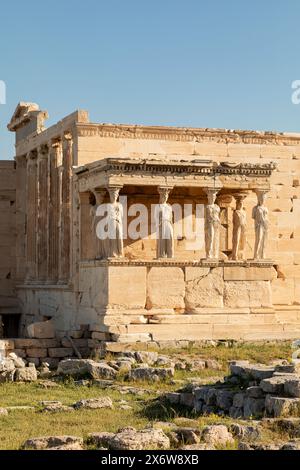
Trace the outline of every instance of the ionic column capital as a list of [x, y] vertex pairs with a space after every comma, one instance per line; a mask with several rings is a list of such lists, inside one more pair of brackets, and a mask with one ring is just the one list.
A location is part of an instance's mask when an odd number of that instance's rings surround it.
[[29, 164], [31, 163], [36, 164], [37, 157], [38, 153], [36, 149], [29, 151], [26, 156], [27, 163]]
[[47, 158], [49, 153], [49, 148], [48, 144], [43, 144], [38, 147], [38, 158], [40, 159]]

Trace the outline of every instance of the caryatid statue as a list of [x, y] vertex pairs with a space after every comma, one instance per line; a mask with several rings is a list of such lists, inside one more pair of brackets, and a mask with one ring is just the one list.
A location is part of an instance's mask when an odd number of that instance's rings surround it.
[[261, 190], [256, 191], [258, 203], [253, 209], [252, 212], [252, 218], [254, 219], [255, 231], [254, 259], [264, 259], [265, 257], [266, 245], [269, 225], [268, 214], [268, 208], [264, 205], [266, 198], [267, 191]]
[[122, 205], [118, 200], [120, 188], [116, 187], [112, 187], [108, 189], [110, 199], [110, 203], [107, 204], [107, 210], [108, 232], [108, 237], [105, 244], [106, 246], [106, 257], [123, 257], [123, 209]]
[[205, 210], [205, 237], [206, 259], [219, 259], [219, 250], [220, 228], [220, 207], [215, 203], [217, 194], [219, 190], [213, 189], [208, 188], [206, 191], [208, 200]]
[[106, 252], [105, 248], [105, 244], [106, 240], [100, 239], [97, 235], [96, 228], [97, 230], [97, 225], [99, 218], [96, 213], [98, 208], [103, 202], [105, 197], [106, 191], [105, 189], [94, 189], [89, 192], [95, 197], [95, 204], [91, 206], [90, 210], [91, 226], [92, 238], [94, 241], [94, 253], [96, 259], [101, 259], [105, 257]]
[[160, 197], [159, 202], [155, 209], [155, 218], [157, 231], [156, 232], [158, 237], [157, 242], [157, 258], [174, 258], [174, 239], [173, 218], [173, 214], [171, 205], [167, 202], [169, 196], [170, 188], [159, 187], [158, 189]]
[[247, 195], [242, 193], [237, 193], [239, 194], [234, 195], [236, 202], [236, 208], [233, 213], [233, 222], [232, 245], [232, 260], [244, 260], [244, 252], [246, 244], [246, 213], [245, 209], [243, 205], [243, 201]]

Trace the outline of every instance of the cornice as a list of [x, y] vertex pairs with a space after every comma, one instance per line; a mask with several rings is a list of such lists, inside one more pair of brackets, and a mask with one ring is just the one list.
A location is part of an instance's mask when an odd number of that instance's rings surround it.
[[270, 259], [266, 260], [249, 260], [239, 261], [209, 260], [205, 259], [197, 260], [184, 260], [172, 259], [136, 260], [132, 260], [125, 258], [109, 258], [102, 260], [84, 260], [80, 261], [80, 267], [84, 268], [100, 266], [106, 267], [111, 266], [136, 266], [159, 267], [210, 267], [243, 267], [247, 268], [254, 267], [271, 267], [274, 265], [274, 261]]
[[115, 174], [132, 174], [166, 175], [203, 175], [208, 176], [231, 175], [240, 175], [254, 177], [267, 177], [271, 176], [272, 172], [276, 167], [275, 162], [265, 163], [241, 163], [223, 162], [217, 163], [209, 160], [179, 161], [165, 161], [155, 160], [107, 158], [107, 159], [98, 161], [88, 165], [74, 169], [79, 178], [98, 173]]
[[161, 126], [149, 126], [116, 124], [111, 124], [81, 123], [76, 125], [79, 138], [93, 136], [116, 138], [145, 139], [164, 140], [192, 142], [211, 142], [228, 144], [231, 143], [259, 144], [286, 145], [300, 145], [300, 133], [283, 133], [266, 131], [236, 130], [208, 128], [189, 128]]

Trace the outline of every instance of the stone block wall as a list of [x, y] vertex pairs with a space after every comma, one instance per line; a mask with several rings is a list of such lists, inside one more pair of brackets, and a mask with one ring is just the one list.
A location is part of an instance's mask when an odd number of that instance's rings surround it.
[[67, 358], [76, 357], [76, 354], [73, 347], [74, 344], [76, 348], [83, 357], [88, 357], [90, 353], [89, 344], [88, 346], [89, 338], [82, 338], [72, 339], [72, 343], [68, 338], [65, 337], [60, 339], [47, 339], [25, 338], [15, 338], [3, 340], [0, 340], [0, 356], [6, 357], [12, 352], [29, 362], [31, 362], [38, 366], [43, 362], [47, 362], [51, 368], [56, 368], [60, 360]]
[[14, 161], [0, 161], [0, 314], [16, 313], [18, 304], [15, 291], [16, 263], [15, 259], [16, 253], [16, 191], [16, 174]]
[[[272, 280], [273, 303], [280, 305], [300, 305], [300, 157], [300, 134], [285, 134], [266, 132], [193, 129], [165, 128], [134, 126], [109, 126], [90, 123], [83, 128], [79, 126], [77, 144], [78, 164], [83, 165], [110, 156], [132, 158], [156, 158], [162, 160], [192, 160], [204, 158], [219, 161], [254, 163], [261, 163], [273, 161], [277, 163], [277, 169], [273, 174], [270, 181], [271, 189], [266, 203], [269, 209], [270, 231], [267, 256], [274, 260], [279, 275]], [[251, 210], [256, 203], [256, 197], [254, 193], [248, 196], [245, 201], [248, 222], [247, 235], [248, 242], [246, 252], [248, 259], [253, 256], [254, 237], [253, 222], [251, 218]], [[140, 251], [137, 243], [135, 250]], [[172, 203], [172, 194], [169, 201]], [[180, 245], [177, 251], [181, 252]]]
[[[193, 341], [210, 339], [265, 340], [298, 338], [300, 334], [299, 321], [299, 312], [297, 306], [284, 310], [288, 307], [274, 307], [272, 300], [271, 282], [277, 274], [275, 269], [269, 265], [259, 267], [255, 265], [234, 266], [229, 262], [224, 262], [216, 266], [199, 266], [183, 265], [169, 266], [157, 263], [146, 263], [135, 266], [133, 261], [130, 265], [105, 265], [98, 261], [82, 263], [80, 268], [79, 303], [77, 315], [78, 323], [89, 324], [92, 339], [98, 341], [141, 342], [174, 340], [179, 341]], [[105, 285], [105, 295], [101, 290]]]

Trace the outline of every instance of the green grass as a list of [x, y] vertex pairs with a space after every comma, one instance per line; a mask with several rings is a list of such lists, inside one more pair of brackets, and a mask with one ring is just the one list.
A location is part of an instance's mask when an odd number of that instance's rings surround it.
[[[130, 395], [125, 396], [115, 391], [102, 390], [98, 387], [80, 387], [65, 384], [58, 388], [50, 389], [42, 389], [35, 384], [2, 384], [0, 388], [0, 407], [24, 405], [36, 406], [36, 410], [10, 410], [8, 416], [0, 416], [0, 449], [18, 449], [26, 439], [39, 436], [67, 434], [86, 437], [89, 432], [114, 431], [129, 424], [137, 428], [143, 428], [147, 423], [147, 419], [142, 417], [139, 412], [142, 405], [142, 400]], [[113, 399], [115, 409], [85, 410], [79, 410], [67, 412], [45, 413], [40, 412], [39, 402], [43, 400], [58, 400], [67, 406], [83, 398], [94, 398], [108, 395]], [[118, 401], [126, 399], [133, 410], [121, 410], [118, 405]]]
[[[108, 431], [115, 432], [121, 427], [132, 426], [140, 429], [156, 421], [168, 421], [183, 426], [193, 426], [201, 428], [205, 425], [219, 423], [228, 424], [239, 421], [212, 415], [205, 417], [195, 415], [186, 408], [173, 407], [157, 399], [156, 389], [163, 392], [178, 390], [193, 377], [209, 383], [217, 377], [221, 378], [228, 373], [228, 360], [246, 359], [252, 362], [268, 363], [274, 359], [289, 359], [291, 355], [290, 342], [273, 343], [252, 343], [234, 345], [230, 347], [225, 346], [196, 348], [179, 351], [161, 350], [159, 354], [167, 354], [181, 359], [185, 357], [189, 359], [215, 359], [222, 364], [222, 370], [218, 371], [209, 369], [205, 369], [197, 371], [176, 371], [174, 379], [184, 383], [175, 383], [171, 380], [159, 383], [137, 382], [127, 382], [125, 376], [119, 376], [117, 383], [122, 386], [130, 386], [150, 391], [140, 396], [129, 394], [123, 395], [118, 391], [108, 389], [104, 390], [94, 385], [88, 386], [77, 386], [72, 380], [59, 383], [58, 387], [44, 389], [37, 383], [26, 384], [16, 383], [0, 384], [0, 407], [19, 406], [35, 406], [34, 410], [10, 410], [8, 416], [0, 416], [0, 449], [18, 449], [28, 438], [41, 436], [66, 434], [85, 437], [92, 432]], [[59, 400], [65, 405], [70, 405], [83, 398], [94, 398], [103, 396], [110, 396], [114, 404], [114, 409], [87, 410], [53, 413], [41, 413], [39, 402], [46, 400]], [[282, 431], [266, 428], [264, 432], [264, 439], [271, 442], [277, 439], [282, 439]], [[133, 408], [129, 410], [121, 410], [119, 404], [120, 400], [125, 400]]]
[[179, 354], [178, 350], [170, 349], [165, 349], [160, 351], [161, 354], [167, 354], [175, 355], [179, 358], [182, 358], [186, 355], [191, 358], [215, 359], [222, 363], [224, 370], [227, 370], [228, 361], [235, 360], [248, 360], [251, 362], [255, 362], [267, 364], [274, 359], [291, 359], [292, 350], [291, 347], [291, 341], [283, 341], [273, 342], [234, 343], [228, 347], [222, 345], [214, 347], [212, 346], [204, 346], [200, 348], [183, 349]]

